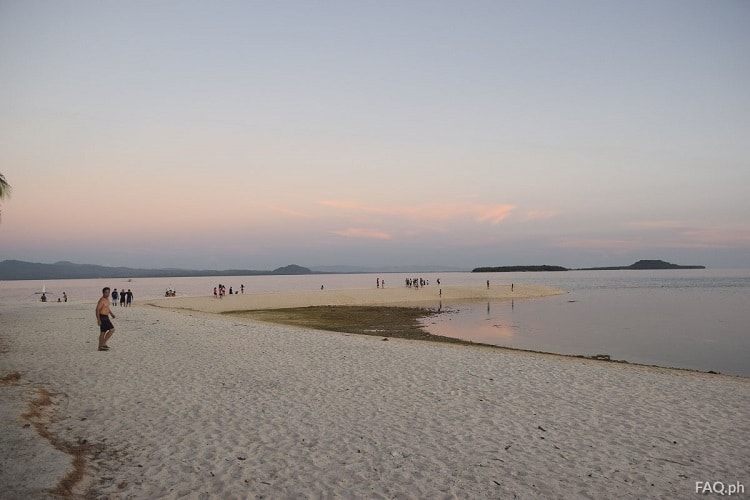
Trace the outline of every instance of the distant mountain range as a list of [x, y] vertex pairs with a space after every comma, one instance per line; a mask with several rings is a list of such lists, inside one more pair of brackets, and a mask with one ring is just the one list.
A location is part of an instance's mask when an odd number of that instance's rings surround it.
[[[272, 270], [255, 270], [239, 269], [217, 270], [195, 270], [174, 268], [160, 269], [149, 269], [122, 267], [114, 267], [86, 264], [79, 264], [63, 261], [52, 264], [36, 263], [14, 260], [0, 261], [0, 280], [32, 280], [114, 278], [229, 276], [298, 275], [321, 274], [394, 273], [463, 272], [465, 269], [443, 266], [400, 266], [373, 268], [350, 266], [318, 266], [313, 269], [292, 264]], [[681, 266], [658, 260], [641, 260], [629, 266], [570, 269], [559, 266], [540, 265], [536, 266], [508, 266], [475, 268], [471, 272], [528, 272], [582, 270], [649, 270], [672, 269], [705, 269], [705, 266]]]
[[640, 260], [629, 266], [604, 267], [586, 268], [571, 269], [559, 266], [542, 265], [524, 266], [479, 267], [472, 270], [472, 272], [531, 272], [554, 271], [585, 270], [658, 270], [681, 269], [705, 269], [705, 266], [688, 265], [688, 266], [672, 264], [661, 260]]
[[220, 276], [288, 275], [295, 275], [314, 274], [310, 269], [296, 265], [289, 265], [268, 271], [264, 270], [245, 270], [241, 269], [217, 270], [157, 269], [144, 269], [124, 267], [113, 267], [85, 264], [77, 264], [65, 261], [50, 264], [26, 262], [17, 260], [5, 260], [0, 263], [0, 280], [26, 280], [59, 279], [121, 278], [169, 277]]
[[406, 272], [415, 273], [465, 271], [467, 269], [439, 266], [401, 266], [373, 268], [350, 266], [318, 266], [313, 269], [293, 264], [272, 270], [255, 270], [239, 269], [217, 270], [196, 270], [175, 268], [157, 269], [150, 269], [123, 267], [115, 267], [86, 264], [78, 264], [66, 261], [57, 262], [53, 264], [35, 263], [16, 260], [0, 261], [0, 280], [88, 279], [93, 278], [129, 278], [164, 277], [230, 276], [294, 275], [321, 274], [344, 274]]

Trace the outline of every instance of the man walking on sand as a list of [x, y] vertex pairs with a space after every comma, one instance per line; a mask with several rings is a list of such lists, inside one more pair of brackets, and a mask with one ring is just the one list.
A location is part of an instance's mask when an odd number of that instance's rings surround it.
[[109, 318], [110, 315], [114, 320], [115, 315], [111, 312], [109, 302], [110, 290], [109, 286], [102, 289], [102, 295], [97, 304], [95, 312], [100, 331], [98, 351], [105, 351], [109, 350], [107, 342], [115, 332], [115, 329]]

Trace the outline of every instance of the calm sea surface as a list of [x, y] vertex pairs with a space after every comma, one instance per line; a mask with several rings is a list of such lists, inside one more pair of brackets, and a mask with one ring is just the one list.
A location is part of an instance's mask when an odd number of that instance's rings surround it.
[[[430, 287], [436, 287], [437, 277], [444, 286], [483, 284], [488, 278], [493, 286], [508, 286], [512, 283], [550, 285], [568, 290], [566, 295], [537, 299], [475, 303], [430, 303], [445, 313], [425, 320], [429, 332], [485, 343], [566, 354], [609, 354], [613, 359], [750, 376], [750, 269], [738, 270], [598, 271], [575, 271], [555, 273], [457, 273], [413, 274], [430, 280]], [[136, 301], [162, 296], [167, 287], [175, 288], [179, 295], [199, 296], [212, 294], [213, 287], [220, 283], [237, 290], [244, 283], [246, 293], [257, 293], [300, 290], [318, 290], [322, 284], [328, 289], [374, 287], [376, 276], [385, 279], [387, 287], [402, 286], [407, 275], [403, 273], [385, 274], [232, 277], [164, 278], [65, 280], [0, 282], [0, 304], [37, 301], [44, 286], [53, 302], [65, 291], [73, 302], [94, 302], [103, 286], [133, 290]]]

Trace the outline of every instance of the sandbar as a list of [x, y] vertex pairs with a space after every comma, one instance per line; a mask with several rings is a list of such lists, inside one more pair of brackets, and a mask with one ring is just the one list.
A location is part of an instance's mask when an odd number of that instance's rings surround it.
[[217, 299], [212, 296], [196, 297], [176, 297], [146, 301], [150, 305], [172, 309], [190, 310], [211, 313], [221, 313], [234, 311], [322, 306], [343, 306], [392, 305], [418, 307], [467, 301], [539, 298], [567, 293], [563, 290], [543, 285], [516, 285], [511, 291], [511, 285], [486, 286], [430, 286], [417, 289], [402, 286], [387, 288], [332, 289], [253, 294], [240, 294], [228, 295], [221, 299]]

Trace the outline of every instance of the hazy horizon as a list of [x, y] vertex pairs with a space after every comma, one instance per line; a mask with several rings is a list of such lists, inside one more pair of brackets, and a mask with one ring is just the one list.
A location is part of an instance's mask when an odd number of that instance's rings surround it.
[[459, 267], [548, 264], [569, 267], [628, 265], [643, 258], [720, 268], [750, 268], [750, 57], [750, 1], [526, 2], [221, 2], [52, 3], [32, 0], [0, 3], [0, 171], [13, 187], [13, 197], [1, 202], [0, 260], [59, 261], [130, 267], [208, 269], [272, 269], [294, 263], [310, 268], [335, 265], [373, 267], [422, 265]]

